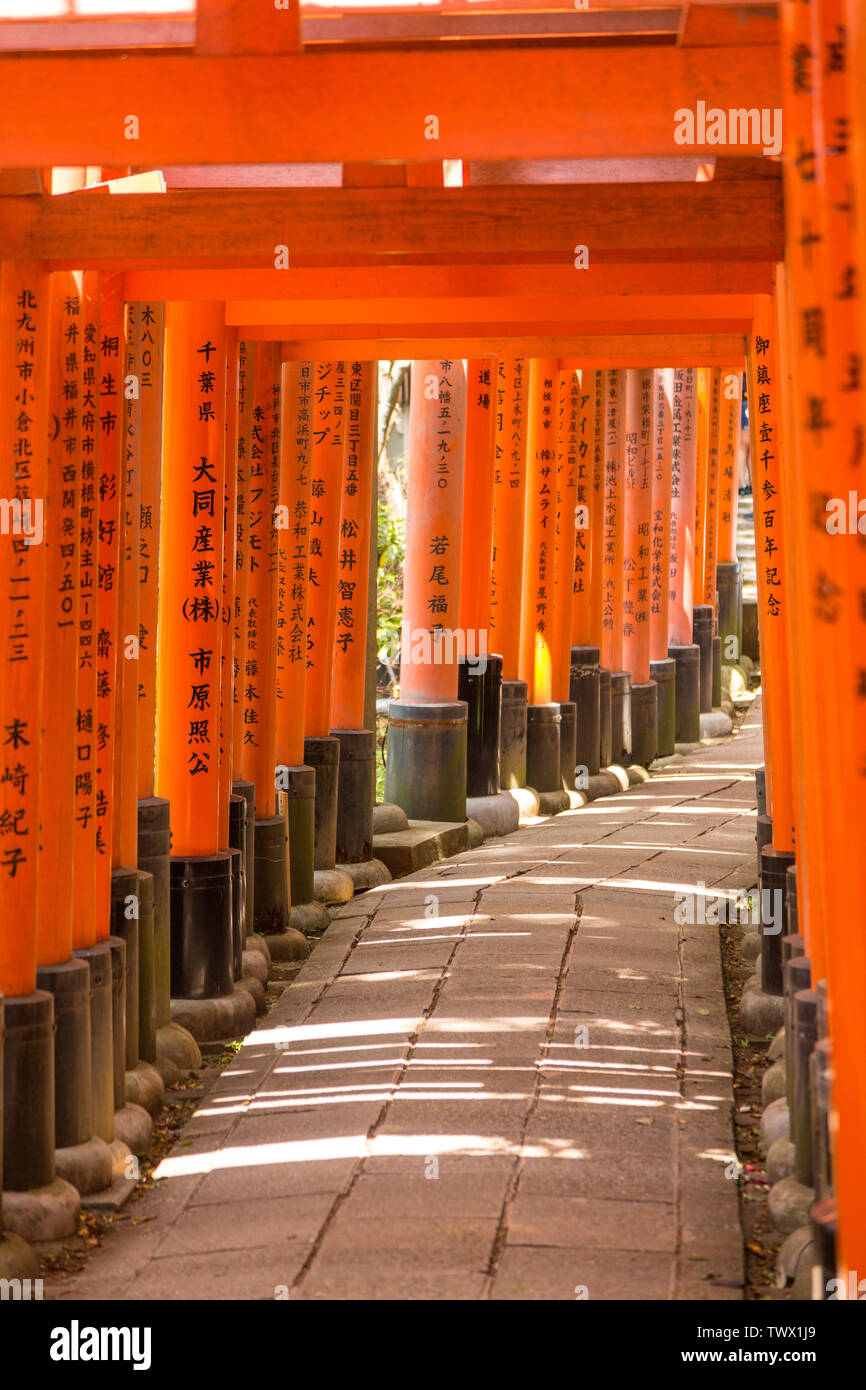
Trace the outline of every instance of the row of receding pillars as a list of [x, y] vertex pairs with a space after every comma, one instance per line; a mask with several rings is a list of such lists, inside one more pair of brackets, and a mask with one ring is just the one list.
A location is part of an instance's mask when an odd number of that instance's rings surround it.
[[[304, 955], [304, 933], [328, 921], [323, 905], [388, 875], [372, 856], [375, 732], [365, 727], [372, 479], [376, 450], [376, 363], [282, 361], [279, 343], [239, 341], [225, 326], [223, 304], [124, 304], [121, 276], [6, 263], [0, 282], [0, 395], [3, 417], [0, 641], [2, 645], [0, 808], [0, 993], [4, 998], [3, 1174], [6, 1244], [71, 1230], [80, 1200], [134, 1175], [131, 1152], [145, 1150], [165, 1079], [199, 1061], [197, 1042], [244, 1033], [263, 1004], [269, 958]], [[740, 370], [576, 371], [551, 360], [414, 362], [400, 699], [391, 704], [386, 792], [414, 818], [465, 820], [469, 797], [526, 786], [553, 793], [615, 759], [646, 761], [699, 733], [698, 710], [712, 701], [712, 603], [721, 573], [737, 595], [733, 542]], [[459, 637], [480, 634], [475, 653], [487, 659], [459, 658]], [[709, 620], [692, 643], [692, 597]], [[736, 599], [725, 601], [737, 643]]]

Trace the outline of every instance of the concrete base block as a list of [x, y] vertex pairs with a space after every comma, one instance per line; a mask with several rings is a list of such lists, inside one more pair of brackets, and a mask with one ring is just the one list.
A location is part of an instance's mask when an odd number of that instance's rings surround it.
[[236, 985], [231, 995], [199, 1000], [171, 999], [172, 1020], [181, 1024], [200, 1042], [216, 1042], [245, 1036], [255, 1026], [256, 1006], [251, 994]]
[[546, 816], [556, 815], [570, 808], [568, 794], [562, 791], [537, 792], [539, 803], [539, 815]]
[[157, 1115], [164, 1105], [165, 1084], [162, 1076], [154, 1065], [140, 1060], [136, 1067], [126, 1071], [125, 1092], [127, 1100], [143, 1107], [152, 1115]]
[[309, 902], [292, 905], [290, 917], [291, 929], [303, 935], [321, 933], [327, 928], [330, 922], [330, 917], [326, 909], [322, 904], [314, 902]]
[[153, 1123], [150, 1115], [142, 1106], [128, 1102], [121, 1109], [116, 1111], [114, 1119], [115, 1127], [115, 1139], [127, 1145], [131, 1152], [137, 1155], [147, 1154], [153, 1142]]
[[722, 738], [731, 734], [733, 726], [730, 717], [720, 709], [714, 709], [700, 714], [700, 735], [702, 739]]
[[783, 1097], [772, 1102], [764, 1109], [760, 1124], [760, 1132], [768, 1149], [778, 1138], [786, 1138], [790, 1136], [790, 1116], [787, 1098]]
[[134, 1177], [123, 1173], [115, 1175], [109, 1186], [102, 1190], [88, 1195], [82, 1199], [82, 1207], [89, 1211], [101, 1211], [115, 1213], [120, 1211], [135, 1191], [136, 1181]]
[[766, 1164], [768, 1182], [773, 1186], [782, 1180], [793, 1176], [796, 1159], [796, 1151], [793, 1143], [788, 1137], [782, 1137], [774, 1141], [768, 1150]]
[[168, 1023], [158, 1028], [156, 1034], [157, 1056], [157, 1066], [165, 1079], [160, 1063], [164, 1061], [169, 1063], [183, 1075], [202, 1066], [201, 1054], [197, 1043], [192, 1034], [177, 1021], [171, 1019]]
[[[269, 964], [263, 953], [258, 950], [244, 949], [242, 956], [242, 977], [251, 977], [259, 981], [263, 987], [267, 986], [269, 971]], [[274, 938], [270, 936], [265, 938], [266, 942]]]
[[268, 969], [270, 968], [271, 960], [269, 948], [267, 942], [267, 935], [259, 933], [251, 933], [246, 936], [244, 947], [244, 951], [256, 951], [263, 955], [265, 958]]
[[410, 820], [410, 829], [435, 834], [438, 841], [441, 858], [446, 858], [472, 847], [470, 831], [467, 821], [445, 822]]
[[112, 1157], [112, 1172], [114, 1177], [122, 1176], [128, 1179], [131, 1170], [135, 1167], [137, 1160], [128, 1145], [119, 1138], [114, 1138], [109, 1146]]
[[237, 983], [238, 987], [251, 995], [254, 1000], [257, 1018], [265, 1013], [267, 1005], [266, 998], [266, 987], [257, 976], [242, 976]]
[[784, 1020], [784, 997], [767, 994], [757, 986], [743, 994], [740, 1005], [739, 1014], [741, 1026], [748, 1033], [765, 1036], [778, 1030]]
[[741, 952], [744, 959], [754, 961], [760, 953], [761, 947], [761, 935], [759, 931], [747, 931], [744, 935], [741, 946]]
[[785, 1058], [785, 1028], [783, 1027], [777, 1032], [772, 1041], [768, 1050], [768, 1056], [771, 1061], [776, 1061]]
[[154, 1065], [162, 1078], [165, 1090], [178, 1086], [188, 1073], [183, 1071], [167, 1058], [158, 1056]]
[[347, 874], [352, 879], [355, 894], [376, 887], [391, 880], [391, 872], [380, 859], [372, 858], [366, 861], [358, 863], [337, 863], [337, 869]]
[[517, 787], [501, 793], [510, 797], [516, 802], [520, 819], [529, 818], [537, 816], [539, 807], [537, 793], [529, 787]]
[[324, 904], [340, 904], [350, 901], [354, 894], [354, 886], [349, 875], [340, 869], [332, 868], [328, 869], [316, 869], [314, 875], [314, 900]]
[[442, 858], [436, 835], [423, 830], [408, 829], [374, 836], [374, 851], [377, 857], [386, 864], [393, 878], [398, 878], [429, 866]]
[[480, 825], [485, 837], [502, 836], [518, 829], [520, 813], [518, 805], [513, 795], [507, 792], [501, 792], [495, 795], [467, 798], [467, 814]]
[[38, 1277], [38, 1258], [27, 1243], [17, 1235], [8, 1231], [1, 1231], [0, 1236], [0, 1279], [33, 1279]]
[[651, 780], [651, 775], [645, 766], [638, 764], [628, 764], [625, 769], [629, 785], [639, 785]]
[[795, 1177], [791, 1176], [782, 1179], [771, 1188], [768, 1197], [768, 1213], [770, 1221], [776, 1230], [785, 1235], [789, 1235], [809, 1222], [811, 1208], [815, 1200], [815, 1190], [797, 1181]]
[[470, 849], [480, 847], [484, 842], [484, 832], [478, 821], [468, 815], [466, 823]]
[[787, 1094], [787, 1071], [784, 1060], [773, 1061], [762, 1077], [762, 1101], [765, 1106], [780, 1097]]
[[28, 1242], [66, 1239], [77, 1231], [81, 1204], [79, 1192], [72, 1184], [60, 1178], [56, 1178], [52, 1183], [40, 1188], [23, 1191], [4, 1191], [2, 1198], [4, 1229]]
[[393, 803], [384, 802], [375, 804], [373, 811], [373, 834], [386, 834], [408, 829], [409, 827], [408, 817], [402, 808]]
[[[293, 927], [284, 932], [267, 938], [272, 960], [280, 962], [291, 962], [304, 960], [309, 954], [310, 947], [303, 932]], [[325, 909], [317, 904], [306, 904], [305, 907], [315, 908], [317, 913], [325, 916], [325, 926], [329, 921]]]
[[797, 1281], [798, 1285], [805, 1272], [811, 1286], [811, 1269], [817, 1258], [812, 1223], [802, 1226], [788, 1235], [778, 1252], [776, 1263], [776, 1287], [781, 1288], [789, 1287]]
[[55, 1167], [57, 1177], [72, 1185], [82, 1197], [104, 1189], [111, 1184], [113, 1172], [113, 1160], [111, 1147], [96, 1135], [82, 1143], [55, 1150]]

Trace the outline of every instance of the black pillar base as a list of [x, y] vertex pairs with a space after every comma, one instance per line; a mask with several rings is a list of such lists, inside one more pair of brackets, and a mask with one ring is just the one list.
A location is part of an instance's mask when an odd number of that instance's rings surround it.
[[663, 658], [650, 662], [650, 674], [656, 685], [657, 711], [658, 757], [671, 756], [675, 752], [676, 734], [676, 662], [671, 658]]
[[37, 989], [53, 995], [55, 1031], [54, 1043], [55, 1148], [65, 1148], [85, 1142], [92, 1136], [90, 1008], [90, 974], [87, 962], [75, 958], [57, 965], [40, 967], [37, 972]]
[[464, 701], [419, 702], [400, 699], [390, 702], [387, 754], [385, 799], [402, 807], [409, 819], [449, 821], [466, 821], [467, 708]]
[[458, 699], [467, 703], [467, 797], [495, 796], [500, 790], [499, 775], [500, 727], [502, 695], [502, 657], [493, 654], [480, 658], [462, 658], [458, 664]]
[[[788, 867], [795, 862], [793, 854], [765, 846], [761, 853], [761, 907], [762, 929], [761, 970], [761, 987], [765, 993], [779, 996], [783, 995], [782, 958], [782, 939], [784, 928]], [[765, 921], [765, 904], [769, 905], [770, 910]]]
[[696, 604], [693, 610], [693, 642], [700, 648], [700, 713], [710, 712], [713, 706], [712, 700], [713, 688], [713, 652], [712, 648], [714, 621], [714, 611], [712, 605]]
[[232, 782], [232, 794], [244, 797], [246, 804], [245, 860], [245, 922], [247, 935], [252, 932], [255, 912], [254, 892], [255, 882], [255, 867], [254, 863], [255, 847], [254, 825], [256, 816], [255, 799], [255, 784], [246, 780], [240, 779]]
[[542, 704], [530, 704], [527, 708], [527, 785], [539, 792], [561, 791], [560, 736], [561, 717], [559, 703]]
[[139, 943], [140, 904], [138, 892], [138, 871], [120, 866], [111, 872], [111, 935], [125, 941], [124, 1002], [124, 1024], [125, 1052], [124, 1069], [134, 1070], [139, 1060], [139, 976], [140, 966]]
[[501, 688], [499, 777], [501, 790], [510, 790], [526, 786], [527, 778], [526, 768], [527, 746], [527, 702], [528, 688], [526, 682], [518, 680], [503, 680]]
[[758, 882], [760, 887], [762, 870], [762, 856], [764, 848], [772, 845], [772, 817], [766, 814], [759, 814], [756, 819], [756, 845]]
[[231, 995], [233, 990], [233, 947], [231, 901], [231, 854], [227, 850], [204, 856], [171, 857], [171, 993], [173, 998], [202, 999]]
[[243, 973], [242, 958], [248, 932], [246, 912], [247, 900], [246, 870], [247, 858], [247, 798], [239, 793], [231, 793], [229, 801], [229, 848], [232, 853], [232, 911], [233, 969], [235, 980], [240, 979]]
[[37, 990], [27, 995], [4, 998], [5, 1040], [3, 1063], [3, 1166], [1, 1187], [12, 1192], [49, 1186], [55, 1177], [54, 998], [48, 991]]
[[91, 1043], [90, 1068], [92, 1133], [110, 1144], [114, 1138], [114, 1066], [113, 1043], [112, 962], [111, 946], [106, 940], [90, 946], [73, 951], [73, 959], [83, 960], [88, 964], [90, 975], [90, 1037]]
[[787, 933], [799, 935], [799, 923], [797, 889], [797, 873], [796, 864], [789, 866], [787, 873], [787, 895], [786, 899], [787, 911]]
[[818, 995], [808, 987], [795, 992], [793, 999], [793, 1025], [791, 1045], [788, 1050], [793, 1078], [793, 1104], [791, 1108], [790, 1130], [795, 1149], [795, 1178], [805, 1186], [814, 1186], [812, 1131], [811, 1057], [818, 1041]]
[[157, 1029], [170, 1023], [170, 860], [171, 848], [170, 807], [167, 798], [152, 797], [138, 801], [138, 867], [153, 876], [153, 911], [154, 1027]]
[[336, 839], [336, 863], [366, 863], [372, 858], [373, 810], [376, 799], [376, 735], [374, 730], [332, 730], [332, 736], [339, 741], [339, 782], [337, 804]]
[[698, 743], [700, 739], [700, 649], [696, 644], [670, 645], [667, 653], [676, 663], [676, 689], [675, 698], [676, 720], [676, 743]]
[[630, 677], [628, 671], [611, 672], [611, 750], [613, 762], [618, 765], [631, 761], [631, 717], [630, 694]]
[[757, 812], [759, 816], [767, 814], [766, 779], [765, 767], [760, 767], [755, 769], [756, 794]]
[[304, 738], [304, 761], [315, 769], [315, 851], [314, 864], [316, 869], [334, 869], [336, 861], [337, 812], [339, 777], [339, 743], [337, 739], [329, 736]]
[[126, 1102], [125, 1087], [126, 1065], [126, 944], [123, 938], [111, 934], [106, 941], [111, 953], [112, 995], [112, 1047], [113, 1069], [113, 1097], [115, 1110], [121, 1110]]
[[142, 1060], [152, 1063], [156, 1061], [156, 975], [154, 909], [154, 881], [152, 873], [138, 869], [139, 924], [139, 1053]]
[[281, 813], [272, 817], [256, 820], [254, 824], [254, 896], [255, 914], [252, 931], [264, 935], [283, 933], [288, 927], [290, 914], [286, 820]]
[[721, 637], [715, 634], [712, 639], [712, 706], [715, 710], [721, 707], [722, 693], [722, 670]]
[[740, 562], [717, 562], [716, 585], [718, 597], [718, 627], [722, 645], [721, 657], [724, 664], [731, 664], [739, 661], [742, 650], [742, 576]]
[[570, 683], [569, 696], [576, 706], [576, 765], [586, 768], [588, 777], [597, 775], [600, 770], [601, 726], [601, 709], [599, 651], [597, 647], [583, 646], [571, 648]]
[[560, 702], [560, 762], [561, 788], [568, 792], [575, 790], [577, 755], [577, 709], [574, 701]]
[[656, 683], [653, 679], [647, 683], [630, 684], [631, 717], [631, 749], [630, 760], [632, 764], [648, 767], [658, 754], [658, 700]]
[[286, 811], [289, 845], [290, 900], [293, 907], [313, 901], [314, 893], [316, 772], [313, 767], [302, 764], [278, 769], [286, 785], [280, 795]]
[[605, 668], [599, 668], [600, 714], [600, 749], [599, 753], [600, 765], [603, 768], [610, 766], [613, 760], [612, 727], [611, 672]]

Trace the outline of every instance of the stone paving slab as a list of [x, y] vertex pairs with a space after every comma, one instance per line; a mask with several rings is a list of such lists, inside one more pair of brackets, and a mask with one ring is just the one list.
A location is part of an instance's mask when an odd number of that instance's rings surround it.
[[717, 931], [710, 923], [681, 924], [673, 913], [683, 894], [749, 888], [754, 880], [754, 768], [763, 756], [756, 709], [738, 737], [694, 752], [628, 791], [514, 832], [360, 896], [342, 908], [296, 979], [246, 1041], [157, 1171], [158, 1185], [134, 1206], [138, 1221], [121, 1221], [84, 1271], [49, 1292], [68, 1299], [269, 1298], [358, 1300], [715, 1299], [742, 1298], [743, 1272], [737, 1185], [723, 1174], [733, 1152], [732, 1064]]

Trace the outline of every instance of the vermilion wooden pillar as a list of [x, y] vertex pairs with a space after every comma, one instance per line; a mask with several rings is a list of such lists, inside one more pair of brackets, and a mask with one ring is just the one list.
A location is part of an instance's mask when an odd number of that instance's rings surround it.
[[584, 369], [579, 372], [580, 391], [576, 453], [575, 506], [575, 555], [571, 641], [574, 646], [592, 645], [591, 557], [593, 540], [592, 521], [593, 456], [595, 423], [595, 371]]
[[385, 799], [398, 803], [411, 818], [455, 821], [465, 818], [466, 756], [466, 705], [457, 700], [458, 671], [455, 644], [450, 636], [459, 612], [460, 557], [462, 544], [466, 403], [466, 377], [462, 362], [450, 358], [413, 361], [409, 437], [409, 474], [400, 683], [400, 699], [390, 705]]
[[372, 488], [377, 455], [377, 361], [354, 361], [349, 364], [347, 382], [348, 403], [340, 494], [339, 546], [337, 556], [337, 601], [331, 721], [333, 735], [339, 742], [340, 771], [336, 831], [336, 862], [354, 867], [347, 869], [357, 888], [382, 881], [384, 866], [372, 866], [373, 809], [376, 798], [376, 731], [364, 727]]
[[[597, 640], [600, 621], [601, 520], [595, 500], [601, 493], [599, 394], [600, 372], [583, 368], [579, 371], [580, 388], [577, 425], [575, 509], [575, 553], [571, 639], [569, 697], [576, 705], [575, 775], [568, 789], [586, 790], [589, 775], [598, 774], [601, 764], [602, 709], [602, 674], [600, 670], [600, 648]], [[609, 731], [609, 673], [606, 673], [606, 712]], [[600, 582], [597, 590], [592, 586], [595, 571]]]
[[560, 718], [558, 706], [554, 701], [552, 683], [554, 629], [553, 624], [556, 467], [557, 463], [558, 359], [531, 359], [529, 365], [526, 502], [523, 547], [523, 572], [520, 674], [528, 686], [527, 737], [527, 781], [538, 793], [553, 792], [560, 789]]
[[697, 376], [696, 492], [694, 530], [694, 568], [693, 641], [700, 648], [700, 708], [702, 713], [708, 713], [712, 708], [713, 664], [713, 632], [714, 626], [713, 607], [706, 602], [705, 594], [707, 517], [712, 448], [712, 420], [715, 371], [711, 368], [698, 368]]
[[653, 374], [651, 369], [629, 369], [626, 373], [626, 403], [625, 464], [623, 472], [623, 663], [630, 676], [631, 698], [631, 742], [629, 750], [632, 763], [647, 765], [656, 758], [658, 748], [658, 721], [656, 684], [650, 677], [650, 607], [651, 569]]
[[676, 726], [676, 663], [668, 654], [670, 587], [674, 371], [668, 367], [653, 372], [652, 425], [652, 497], [650, 616], [650, 675], [657, 683], [658, 756], [669, 756], [675, 752]]
[[253, 413], [255, 402], [254, 384], [257, 343], [238, 340], [237, 380], [233, 412], [236, 459], [235, 510], [235, 580], [233, 588], [233, 624], [230, 632], [231, 650], [231, 685], [232, 705], [230, 745], [232, 762], [232, 793], [243, 797], [246, 804], [244, 839], [245, 863], [245, 931], [251, 931], [254, 919], [255, 784], [243, 776], [244, 720], [247, 702], [245, 669], [248, 603], [250, 574], [249, 515], [250, 510]]
[[[54, 1058], [53, 1053], [54, 1003], [51, 993], [36, 988], [40, 798], [50, 794], [47, 770], [42, 760], [42, 689], [45, 669], [44, 624], [46, 611], [46, 550], [43, 544], [47, 472], [46, 448], [49, 432], [47, 381], [48, 357], [49, 277], [41, 265], [5, 262], [0, 269], [0, 399], [2, 406], [0, 477], [4, 508], [0, 552], [0, 649], [3, 665], [0, 700], [3, 753], [0, 776], [0, 811], [6, 831], [0, 850], [0, 885], [4, 920], [0, 938], [0, 993], [5, 996], [4, 1116], [2, 1189], [14, 1192], [44, 1187], [55, 1178]], [[14, 1233], [21, 1217], [15, 1197], [7, 1197], [3, 1205], [6, 1230]], [[67, 1231], [74, 1230], [78, 1202], [73, 1200]], [[27, 1254], [16, 1244], [16, 1256]]]
[[225, 433], [225, 345], [224, 306], [220, 303], [173, 303], [166, 305], [163, 478], [157, 705], [156, 791], [170, 800], [172, 817], [171, 906], [171, 1013], [199, 1038], [214, 1036], [217, 1028], [250, 1026], [256, 1007], [246, 991], [233, 991], [234, 964], [230, 851], [220, 848], [220, 802], [219, 733]]
[[266, 935], [284, 933], [289, 923], [286, 817], [277, 811], [275, 777], [276, 755], [276, 674], [278, 553], [277, 509], [280, 501], [280, 344], [265, 342], [256, 347], [249, 463], [250, 483], [246, 534], [249, 566], [243, 682], [244, 697], [242, 775], [255, 786], [254, 911], [252, 930]]
[[577, 371], [571, 369], [558, 371], [556, 499], [553, 599], [552, 692], [560, 707], [560, 772], [562, 789], [568, 793], [573, 789], [577, 762], [577, 710], [570, 693], [571, 657], [571, 637], [573, 624], [576, 520], [577, 460], [581, 425], [581, 381]]
[[315, 369], [313, 362], [283, 362], [281, 370], [281, 452], [279, 541], [280, 549], [277, 633], [277, 705], [276, 782], [279, 798], [284, 799], [289, 835], [291, 924], [302, 931], [327, 925], [327, 909], [314, 901], [315, 819], [316, 770], [304, 762], [304, 714], [307, 662], [309, 535], [312, 504], [310, 471]]
[[493, 485], [493, 524], [490, 602], [490, 644], [502, 658], [502, 700], [500, 730], [500, 787], [513, 790], [526, 784], [527, 685], [520, 677], [520, 645], [522, 570], [513, 557], [522, 555], [524, 506], [526, 486], [526, 419], [528, 362], [522, 357], [501, 359], [498, 364]]
[[496, 362], [492, 359], [472, 359], [467, 362], [467, 409], [459, 617], [456, 635], [460, 649], [458, 696], [467, 703], [467, 796], [471, 799], [499, 793], [499, 739], [502, 681], [502, 656], [490, 651], [490, 622], [497, 400], [496, 389]]
[[309, 580], [307, 634], [307, 676], [305, 692], [305, 762], [316, 769], [316, 853], [315, 862], [317, 870], [331, 870], [335, 867], [339, 756], [339, 742], [329, 734], [337, 596], [340, 511], [346, 419], [347, 362], [343, 361], [320, 361], [315, 363], [311, 467], [311, 505], [309, 535]]
[[605, 372], [604, 433], [604, 481], [602, 583], [603, 587], [601, 661], [603, 668], [610, 671], [611, 697], [611, 757], [615, 764], [627, 759], [630, 753], [630, 715], [629, 676], [623, 665], [624, 474], [625, 460], [625, 371], [612, 369]]
[[700, 651], [693, 643], [694, 570], [695, 548], [697, 421], [696, 369], [678, 367], [674, 371], [672, 421], [670, 581], [669, 600], [669, 656], [676, 660], [676, 741], [690, 743], [700, 739]]
[[734, 663], [739, 660], [742, 649], [742, 578], [736, 550], [740, 425], [742, 410], [742, 367], [740, 363], [721, 368], [719, 439], [716, 586], [718, 597], [718, 626], [721, 639], [723, 662]]

